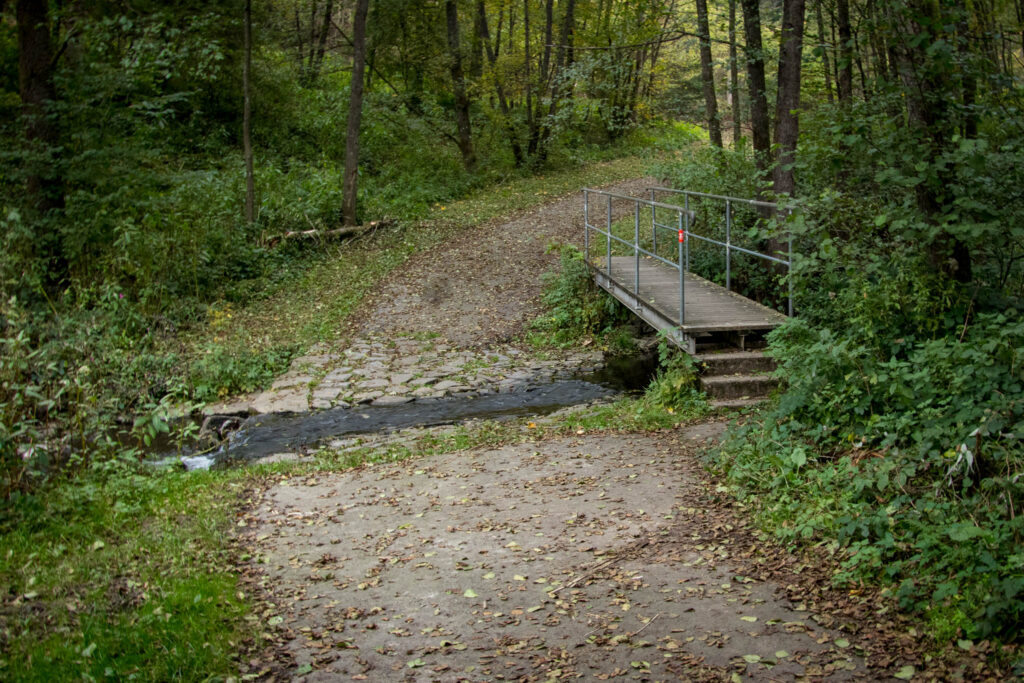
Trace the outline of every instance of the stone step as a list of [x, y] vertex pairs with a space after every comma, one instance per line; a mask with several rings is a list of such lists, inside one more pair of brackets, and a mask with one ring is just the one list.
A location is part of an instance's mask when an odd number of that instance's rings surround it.
[[699, 379], [701, 388], [712, 400], [719, 399], [736, 399], [762, 397], [767, 396], [777, 385], [777, 380], [768, 374], [733, 374], [731, 375], [701, 376]]
[[730, 351], [728, 352], [699, 354], [696, 358], [701, 374], [708, 376], [731, 374], [744, 374], [767, 373], [774, 371], [777, 365], [773, 359], [758, 351]]

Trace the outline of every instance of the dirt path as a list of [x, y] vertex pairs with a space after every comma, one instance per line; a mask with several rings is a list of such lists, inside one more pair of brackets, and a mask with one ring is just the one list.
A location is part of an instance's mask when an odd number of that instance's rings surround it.
[[[436, 332], [451, 343], [462, 348], [505, 342], [519, 334], [525, 324], [541, 313], [542, 276], [557, 263], [557, 256], [547, 253], [548, 245], [562, 243], [582, 245], [583, 233], [582, 196], [574, 193], [507, 220], [490, 222], [461, 234], [458, 239], [414, 257], [401, 272], [387, 282], [364, 316], [361, 331], [363, 335], [388, 335]], [[656, 183], [653, 178], [640, 178], [605, 188], [623, 194], [643, 196], [643, 189]], [[613, 207], [618, 215], [631, 209], [632, 205], [622, 203]]]
[[705, 509], [691, 441], [718, 431], [716, 424], [673, 435], [586, 436], [462, 453], [295, 482], [270, 489], [251, 517], [256, 550], [282, 603], [283, 623], [293, 636], [288, 645], [299, 665], [314, 668], [306, 680], [458, 680], [607, 678], [721, 680], [736, 672], [788, 680], [801, 675], [829, 673], [837, 681], [863, 670], [863, 662], [839, 632], [821, 627], [805, 606], [790, 604], [772, 584], [744, 574], [730, 561], [730, 544], [705, 541], [689, 521]]

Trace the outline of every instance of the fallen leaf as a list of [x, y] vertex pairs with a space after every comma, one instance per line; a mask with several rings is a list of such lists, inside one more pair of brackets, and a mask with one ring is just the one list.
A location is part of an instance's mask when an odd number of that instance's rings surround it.
[[741, 616], [741, 620], [752, 623], [757, 621], [757, 617], [753, 616]]
[[910, 680], [915, 675], [916, 671], [915, 667], [911, 665], [907, 665], [900, 668], [898, 672], [894, 674], [895, 678], [903, 680]]
[[478, 597], [477, 593], [472, 589], [466, 589], [464, 593], [463, 594], [464, 597], [469, 598], [474, 598]]

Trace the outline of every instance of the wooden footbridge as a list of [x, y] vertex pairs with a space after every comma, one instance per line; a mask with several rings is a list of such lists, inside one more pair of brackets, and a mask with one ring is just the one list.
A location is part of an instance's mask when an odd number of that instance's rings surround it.
[[[742, 348], [748, 336], [760, 336], [785, 322], [787, 315], [733, 291], [733, 272], [735, 259], [754, 259], [775, 264], [772, 269], [742, 268], [746, 281], [756, 271], [771, 288], [787, 287], [783, 296], [788, 314], [792, 315], [792, 285], [788, 276], [792, 262], [792, 237], [787, 238], [785, 253], [766, 254], [739, 245], [734, 238], [738, 225], [750, 226], [762, 215], [777, 214], [776, 204], [665, 188], [649, 188], [649, 199], [590, 189], [584, 189], [585, 257], [597, 284], [691, 355], [697, 353], [697, 343], [725, 339]], [[681, 205], [655, 199], [660, 195], [683, 201]]]

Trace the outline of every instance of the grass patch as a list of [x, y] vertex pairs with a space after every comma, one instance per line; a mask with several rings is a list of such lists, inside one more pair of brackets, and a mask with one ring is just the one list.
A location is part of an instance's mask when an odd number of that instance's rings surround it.
[[196, 680], [238, 673], [237, 655], [253, 631], [247, 622], [250, 607], [241, 591], [230, 561], [230, 545], [225, 543], [244, 478], [236, 473], [197, 473], [138, 471], [120, 466], [115, 472], [85, 474], [73, 482], [61, 482], [23, 500], [15, 515], [5, 519], [0, 538], [0, 583], [7, 587], [0, 616], [0, 679], [29, 681], [86, 680]]

